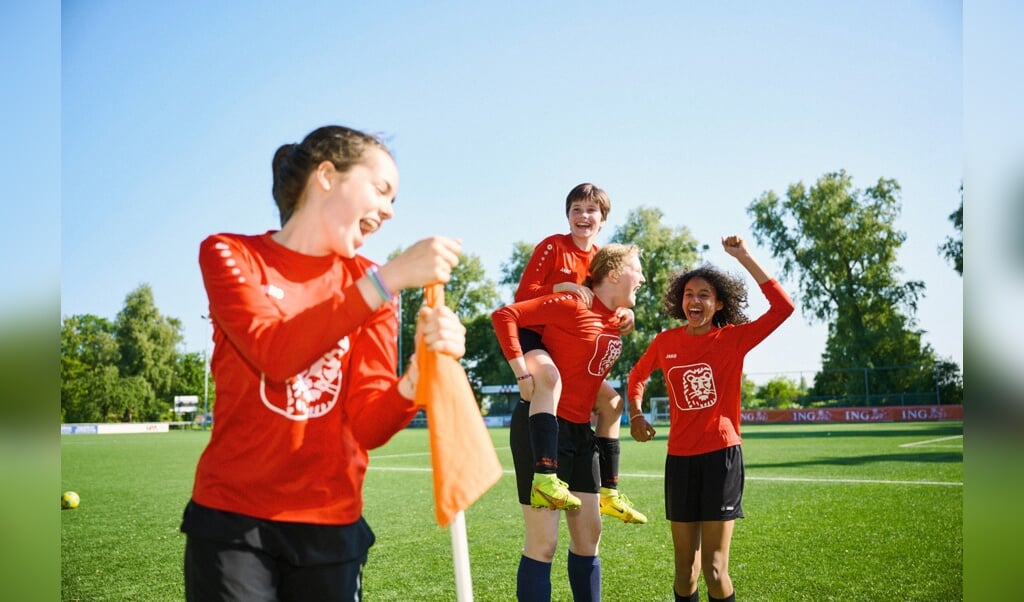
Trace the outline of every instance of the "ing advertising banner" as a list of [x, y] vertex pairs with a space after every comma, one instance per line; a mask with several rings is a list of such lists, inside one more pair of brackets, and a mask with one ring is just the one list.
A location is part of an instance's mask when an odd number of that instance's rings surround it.
[[921, 405], [917, 406], [826, 408], [743, 410], [740, 419], [745, 423], [858, 423], [872, 422], [931, 421], [963, 420], [963, 405]]

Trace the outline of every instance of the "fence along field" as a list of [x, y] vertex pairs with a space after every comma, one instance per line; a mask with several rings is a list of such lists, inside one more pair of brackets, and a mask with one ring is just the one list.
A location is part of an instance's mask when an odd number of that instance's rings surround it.
[[[733, 543], [730, 571], [742, 600], [962, 600], [963, 426], [959, 421], [863, 424], [768, 424], [744, 426], [744, 453], [747, 465], [746, 518], [739, 521]], [[183, 537], [178, 531], [181, 512], [189, 495], [195, 463], [210, 433], [199, 430], [152, 434], [62, 436], [61, 490], [76, 490], [82, 498], [78, 509], [61, 511], [62, 600], [183, 600], [181, 572]], [[427, 430], [409, 428], [372, 454], [365, 494], [367, 518], [378, 537], [365, 570], [365, 595], [368, 600], [455, 600], [449, 534], [434, 522]], [[601, 550], [604, 600], [671, 600], [672, 546], [662, 507], [662, 476], [667, 426], [660, 426], [657, 440], [643, 445], [623, 437], [621, 489], [652, 519], [648, 525], [627, 525], [606, 518]], [[522, 518], [514, 492], [507, 429], [490, 429], [506, 475], [466, 513], [475, 600], [514, 600], [515, 573], [522, 539]], [[553, 570], [553, 600], [571, 600], [565, 576], [566, 534], [564, 524]]]

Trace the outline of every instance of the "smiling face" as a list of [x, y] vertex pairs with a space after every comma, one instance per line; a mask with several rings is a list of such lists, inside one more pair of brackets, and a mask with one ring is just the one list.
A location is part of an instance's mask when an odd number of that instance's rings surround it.
[[593, 244], [605, 221], [600, 207], [597, 202], [589, 200], [572, 201], [567, 214], [570, 232], [577, 246], [584, 250], [589, 250]]
[[584, 285], [591, 287], [595, 294], [608, 309], [629, 308], [635, 306], [637, 291], [646, 281], [642, 271], [640, 259], [641, 250], [637, 246], [618, 243], [610, 243], [600, 249], [591, 261], [589, 268], [589, 274]]
[[714, 314], [723, 307], [723, 303], [718, 299], [716, 290], [707, 280], [696, 275], [686, 283], [683, 292], [681, 306], [684, 316], [687, 321], [686, 331], [693, 335], [705, 334], [710, 331], [712, 327]]
[[636, 303], [636, 296], [639, 289], [646, 281], [642, 272], [642, 268], [639, 256], [634, 254], [626, 260], [619, 275], [619, 282], [623, 289], [622, 293], [625, 297], [620, 306], [630, 308], [634, 307]]
[[398, 189], [398, 173], [396, 165], [388, 153], [376, 147], [371, 147], [366, 150], [362, 161], [343, 174], [332, 169], [326, 176], [330, 186], [325, 201], [320, 208], [320, 218], [326, 240], [331, 252], [346, 257], [353, 257], [368, 237], [379, 229], [384, 222], [394, 216], [393, 205]]

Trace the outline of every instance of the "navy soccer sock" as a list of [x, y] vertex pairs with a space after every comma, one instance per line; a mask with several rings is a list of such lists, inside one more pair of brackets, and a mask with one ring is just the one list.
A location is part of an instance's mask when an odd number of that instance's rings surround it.
[[589, 601], [601, 601], [601, 564], [598, 556], [588, 557], [576, 555], [570, 551], [568, 555], [568, 576], [574, 602]]
[[709, 602], [735, 602], [735, 592], [734, 592], [725, 598], [715, 598], [708, 594]]
[[691, 595], [684, 596], [679, 594], [673, 590], [675, 602], [700, 602], [699, 595], [699, 590], [695, 590]]
[[551, 602], [551, 581], [550, 577], [551, 563], [546, 563], [521, 556], [517, 574], [516, 587], [516, 594], [518, 602]]

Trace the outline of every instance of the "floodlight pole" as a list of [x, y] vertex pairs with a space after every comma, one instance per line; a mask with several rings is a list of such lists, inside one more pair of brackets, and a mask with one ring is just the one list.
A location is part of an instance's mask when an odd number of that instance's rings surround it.
[[203, 429], [206, 430], [209, 415], [208, 392], [210, 367], [208, 350], [205, 348], [203, 353], [204, 359], [204, 412]]
[[[204, 367], [204, 405], [203, 426], [203, 430], [207, 430], [210, 415], [209, 412], [208, 392], [209, 386], [210, 362], [209, 342], [207, 344], [203, 351]], [[200, 317], [210, 323], [211, 319], [209, 315], [202, 315]]]

